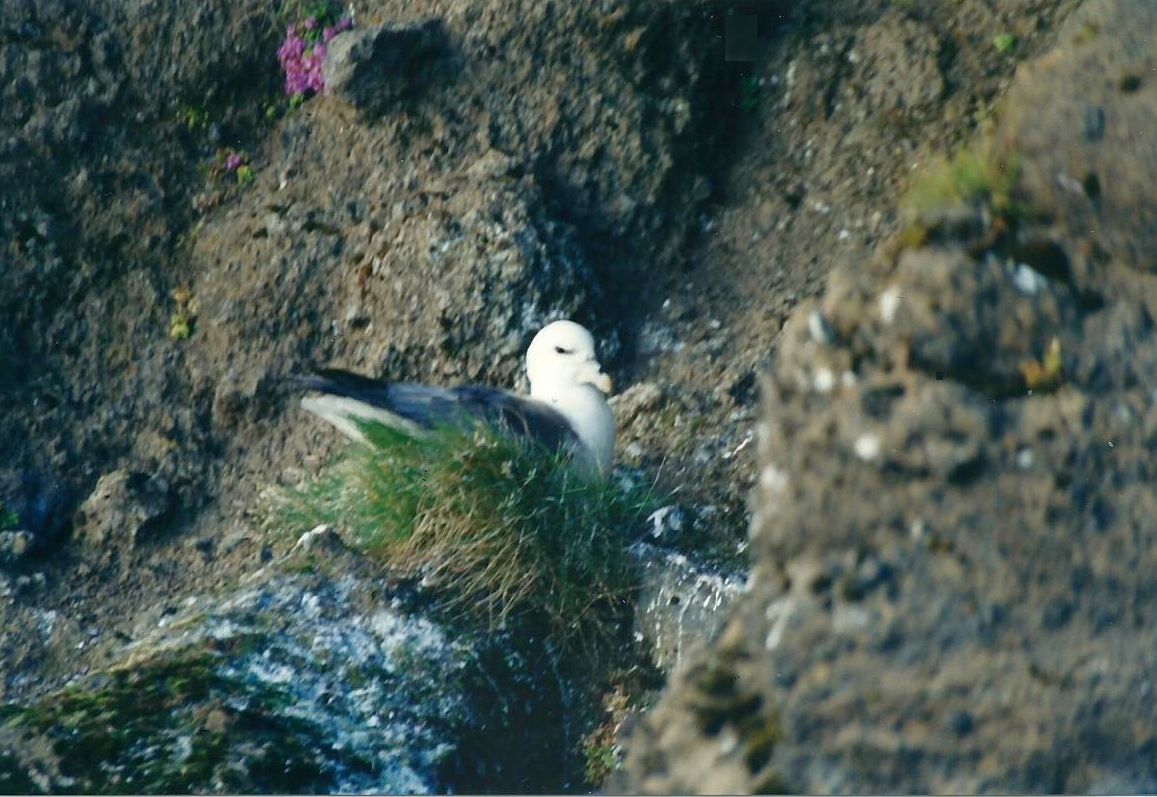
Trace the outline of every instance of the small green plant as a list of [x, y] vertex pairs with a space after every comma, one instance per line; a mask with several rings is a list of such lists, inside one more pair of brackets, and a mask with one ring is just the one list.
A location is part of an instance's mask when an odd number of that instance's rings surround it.
[[615, 769], [618, 763], [615, 746], [609, 742], [599, 740], [594, 737], [587, 737], [583, 743], [584, 767], [584, 776], [588, 784], [598, 788]]
[[1007, 32], [1003, 32], [994, 37], [993, 44], [994, 48], [1001, 54], [1008, 54], [1016, 47], [1017, 41], [1016, 36]]
[[248, 153], [230, 148], [224, 148], [218, 150], [212, 172], [215, 176], [234, 175], [238, 183], [243, 185], [253, 181], [255, 175]]
[[192, 329], [190, 320], [185, 316], [178, 312], [174, 312], [170, 319], [169, 335], [170, 339], [176, 342], [180, 342], [186, 340], [190, 337]]
[[0, 531], [7, 531], [19, 528], [19, 517], [15, 511], [9, 509], [0, 501]]
[[625, 491], [612, 481], [593, 478], [562, 454], [549, 453], [485, 426], [441, 429], [418, 439], [379, 424], [364, 425], [367, 441], [304, 487], [287, 496], [283, 518], [297, 532], [325, 522], [341, 532], [351, 544], [403, 577], [420, 578], [436, 587], [440, 605], [456, 617], [469, 616], [494, 628], [517, 616], [537, 616], [563, 641], [587, 639], [603, 636], [602, 622], [629, 606], [636, 586], [635, 567], [626, 549], [634, 530], [656, 504], [648, 490]]
[[742, 78], [740, 85], [740, 107], [743, 112], [747, 114], [754, 114], [759, 108], [760, 90], [759, 79], [753, 75]]
[[202, 107], [194, 106], [186, 104], [182, 104], [178, 106], [176, 115], [179, 122], [185, 126], [189, 131], [201, 131], [207, 129], [210, 122], [210, 118], [207, 110]]
[[617, 685], [613, 690], [604, 696], [603, 703], [605, 714], [603, 722], [584, 737], [581, 744], [584, 763], [584, 776], [588, 786], [597, 789], [605, 782], [609, 775], [617, 769], [621, 762], [621, 749], [617, 743], [617, 733], [631, 706], [631, 699], [626, 689], [621, 685]]
[[206, 179], [215, 180], [230, 179], [242, 187], [251, 183], [256, 179], [256, 172], [246, 151], [229, 148], [219, 148], [214, 158], [205, 168]]
[[912, 182], [900, 202], [901, 214], [911, 228], [930, 229], [956, 210], [979, 206], [984, 207], [996, 217], [1011, 221], [1023, 211], [1014, 201], [1013, 193], [1020, 171], [1019, 160], [1014, 156], [997, 153], [991, 144], [982, 142], [975, 146], [963, 149], [950, 159], [938, 159], [927, 166]]
[[170, 317], [169, 338], [174, 341], [179, 342], [186, 340], [191, 336], [193, 324], [196, 318], [198, 310], [198, 305], [195, 297], [189, 289], [179, 288], [172, 291], [171, 296], [176, 305]]
[[1100, 33], [1100, 26], [1093, 22], [1086, 22], [1079, 30], [1072, 40], [1074, 44], [1082, 45], [1091, 42]]

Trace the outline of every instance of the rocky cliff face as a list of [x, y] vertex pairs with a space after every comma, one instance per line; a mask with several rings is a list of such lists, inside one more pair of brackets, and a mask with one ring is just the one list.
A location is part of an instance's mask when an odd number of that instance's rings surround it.
[[[0, 697], [6, 700], [0, 783], [34, 789], [554, 790], [582, 785], [582, 737], [602, 708], [596, 682], [607, 674], [561, 661], [549, 642], [516, 633], [476, 650], [463, 629], [434, 624], [417, 640], [423, 607], [397, 606], [398, 594], [379, 572], [350, 587], [331, 571], [303, 580], [278, 569], [295, 538], [259, 524], [259, 493], [315, 469], [337, 442], [331, 432], [303, 418], [279, 380], [314, 365], [338, 364], [395, 379], [519, 386], [524, 348], [542, 323], [567, 314], [597, 330], [605, 363], [625, 363], [644, 273], [674, 267], [705, 192], [709, 158], [726, 132], [711, 120], [732, 93], [712, 6], [642, 2], [608, 7], [530, 3], [370, 3], [356, 6], [354, 29], [335, 41], [326, 68], [332, 90], [292, 108], [282, 94], [277, 49], [305, 4], [9, 3], [0, 6], [0, 202], [0, 567]], [[251, 674], [253, 644], [272, 652], [288, 682], [325, 691], [335, 715]], [[317, 598], [329, 605], [313, 620], [366, 632], [321, 652], [291, 615]], [[345, 753], [304, 756], [304, 769], [284, 769], [276, 751], [336, 745]], [[144, 716], [141, 695], [157, 697], [181, 719], [161, 729]], [[374, 654], [345, 676], [331, 669], [354, 649]], [[250, 741], [227, 732], [264, 723], [269, 733]], [[170, 638], [164, 630], [176, 616], [192, 637]], [[260, 634], [285, 622], [287, 647]], [[390, 664], [394, 654], [413, 663], [411, 681]], [[94, 738], [119, 727], [114, 739], [96, 755]], [[518, 647], [538, 651], [506, 670]], [[387, 739], [426, 739], [404, 752]], [[186, 667], [192, 679], [173, 684], [168, 676]], [[668, 579], [659, 590], [677, 598], [680, 587]], [[423, 660], [430, 633], [440, 651]]]
[[[576, 789], [605, 775], [631, 725], [626, 763], [610, 786], [628, 791], [991, 791], [1154, 790], [1150, 627], [1151, 456], [1155, 439], [1151, 189], [1154, 155], [1153, 9], [1143, 0], [995, 0], [682, 3], [392, 2], [357, 3], [354, 29], [333, 42], [325, 73], [333, 91], [287, 110], [275, 51], [302, 4], [0, 3], [0, 700], [0, 785], [22, 790]], [[397, 379], [518, 385], [521, 352], [539, 323], [566, 314], [594, 328], [617, 383], [632, 385], [615, 402], [624, 479], [661, 479], [683, 507], [653, 519], [636, 634], [672, 682], [648, 717], [632, 721], [654, 680], [647, 666], [560, 671], [534, 634], [490, 639], [425, 618], [422, 600], [338, 545], [307, 557], [253, 513], [266, 486], [296, 482], [335, 450], [333, 434], [304, 418], [279, 378], [314, 364], [335, 364]], [[981, 152], [928, 194], [951, 206], [897, 208], [920, 165], [961, 146]], [[755, 62], [723, 61], [728, 14], [755, 15]], [[142, 710], [141, 695], [163, 701], [181, 721], [159, 728]], [[751, 577], [686, 559], [706, 552], [726, 564], [751, 557]]]
[[[113, 666], [28, 703], [0, 708], [4, 752], [0, 757], [0, 784], [9, 792], [257, 792], [275, 789], [282, 792], [428, 793], [465, 790], [528, 791], [559, 778], [542, 767], [564, 760], [565, 723], [559, 722], [561, 681], [535, 677], [547, 656], [542, 646], [523, 648], [509, 634], [466, 640], [418, 614], [403, 591], [381, 596], [380, 574], [342, 546], [331, 531], [309, 533], [289, 555], [254, 573], [226, 596], [199, 596], [142, 628]], [[534, 763], [525, 760], [528, 749], [541, 755]]]
[[1157, 119], [1151, 58], [1157, 14], [1146, 2], [1087, 3], [1058, 31], [1055, 48], [1021, 67], [995, 119], [995, 145], [1020, 157], [1025, 215], [1010, 232], [948, 235], [922, 246], [883, 246], [870, 263], [848, 263], [835, 271], [823, 295], [796, 308], [779, 340], [763, 389], [759, 476], [752, 522], [753, 584], [706, 662], [677, 683], [632, 742], [627, 787], [652, 791], [973, 792], [1147, 791], [1155, 788], [1151, 618], [1156, 607], [1146, 574], [1154, 546], [1152, 459], [1157, 422], [1152, 256], [1144, 246], [1150, 202], [1137, 177], [1151, 168], [1157, 149], [1147, 131]]

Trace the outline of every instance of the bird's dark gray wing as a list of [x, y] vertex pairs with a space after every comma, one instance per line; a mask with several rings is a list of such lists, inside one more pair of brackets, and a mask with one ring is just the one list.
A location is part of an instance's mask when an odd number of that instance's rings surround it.
[[485, 419], [489, 422], [502, 427], [514, 434], [537, 443], [552, 451], [568, 446], [579, 445], [579, 439], [570, 425], [563, 416], [549, 405], [536, 400], [524, 398], [503, 390], [482, 386], [464, 386], [452, 390], [460, 406], [472, 416]]
[[563, 416], [547, 404], [518, 396], [505, 390], [483, 386], [466, 386], [450, 389], [410, 383], [394, 383], [374, 379], [339, 369], [323, 369], [309, 376], [292, 377], [291, 382], [299, 388], [351, 399], [396, 415], [426, 429], [466, 422], [482, 421], [506, 429], [515, 435], [529, 439], [551, 450], [578, 443], [578, 438]]

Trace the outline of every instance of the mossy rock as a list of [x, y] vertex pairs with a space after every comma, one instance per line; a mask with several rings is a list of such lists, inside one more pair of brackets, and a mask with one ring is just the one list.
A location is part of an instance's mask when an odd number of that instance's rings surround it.
[[156, 660], [130, 669], [117, 670], [53, 694], [30, 706], [3, 709], [3, 732], [18, 754], [8, 756], [9, 786], [18, 791], [31, 785], [38, 791], [74, 791], [84, 793], [165, 793], [270, 791], [288, 793], [328, 791], [336, 785], [336, 773], [352, 763], [368, 770], [368, 762], [338, 760], [319, 726], [286, 712], [287, 693], [223, 674], [223, 654], [193, 648], [173, 658]]
[[0, 706], [0, 792], [153, 793], [413, 793], [468, 790], [550, 790], [560, 784], [542, 779], [560, 768], [525, 764], [525, 759], [556, 761], [563, 755], [554, 688], [543, 688], [533, 676], [540, 666], [501, 638], [462, 638], [425, 619], [380, 603], [377, 584], [348, 572], [336, 577], [320, 573], [272, 575], [260, 584], [191, 606], [128, 647], [117, 665], [25, 702]]

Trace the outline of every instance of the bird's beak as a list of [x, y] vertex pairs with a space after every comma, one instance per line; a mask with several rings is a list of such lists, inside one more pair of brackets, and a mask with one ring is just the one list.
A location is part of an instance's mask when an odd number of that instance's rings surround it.
[[602, 371], [600, 364], [595, 359], [588, 362], [588, 369], [585, 380], [609, 397], [613, 391], [613, 383], [610, 377]]

